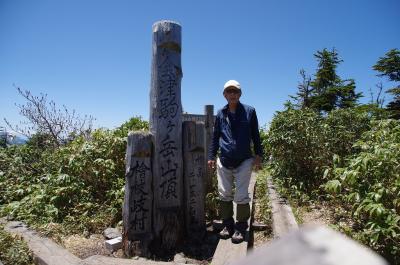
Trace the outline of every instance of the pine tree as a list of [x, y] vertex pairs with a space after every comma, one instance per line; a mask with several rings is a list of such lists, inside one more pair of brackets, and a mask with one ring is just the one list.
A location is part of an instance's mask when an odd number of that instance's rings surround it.
[[[378, 61], [373, 67], [373, 69], [381, 73], [377, 75], [381, 77], [385, 76], [391, 81], [396, 82], [400, 82], [400, 50], [396, 49], [392, 49], [386, 53], [384, 57], [380, 57]], [[391, 113], [391, 117], [396, 119], [400, 119], [400, 85], [396, 85], [398, 86], [387, 90], [387, 94], [388, 93], [393, 95], [393, 101], [389, 102], [386, 108]]]
[[315, 75], [315, 79], [313, 80], [305, 75], [305, 71], [301, 69], [300, 73], [303, 79], [302, 83], [299, 84], [298, 89], [297, 96], [290, 96], [297, 100], [297, 106], [301, 108], [309, 107], [321, 112], [322, 111], [328, 112], [334, 109], [341, 108], [347, 108], [355, 106], [358, 100], [363, 94], [355, 92], [356, 85], [354, 79], [343, 80], [337, 75], [336, 70], [337, 66], [342, 62], [335, 48], [330, 51], [325, 48], [321, 51], [317, 51], [314, 55], [318, 62], [318, 67]]
[[310, 85], [311, 81], [311, 77], [307, 76], [305, 70], [301, 68], [300, 72], [301, 78], [302, 76], [302, 80], [298, 85], [298, 91], [295, 96], [289, 96], [292, 98], [296, 100], [297, 101], [296, 106], [297, 107], [301, 109], [308, 107], [310, 107], [310, 98], [312, 91], [312, 89]]

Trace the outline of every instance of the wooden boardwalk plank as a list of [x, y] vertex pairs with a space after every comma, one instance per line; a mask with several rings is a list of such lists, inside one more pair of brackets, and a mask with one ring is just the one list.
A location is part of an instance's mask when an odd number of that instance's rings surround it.
[[[250, 229], [250, 225], [252, 222], [252, 217], [250, 217], [248, 221], [248, 225], [249, 227], [246, 232], [246, 236], [244, 241], [239, 244], [233, 244], [230, 239], [224, 240], [220, 239], [218, 244], [212, 260], [211, 265], [222, 265], [229, 264], [236, 261], [241, 258], [246, 256], [249, 243], [250, 234], [251, 230]], [[251, 176], [249, 187], [249, 195], [251, 200], [250, 203], [250, 211], [252, 214], [253, 206], [253, 201], [256, 179], [257, 175], [254, 171]], [[236, 204], [234, 204], [234, 214], [236, 218]], [[253, 214], [250, 215], [253, 216]]]
[[298, 226], [291, 208], [288, 202], [280, 196], [275, 187], [271, 179], [272, 178], [268, 178], [267, 183], [268, 187], [268, 191], [272, 212], [272, 222], [274, 238], [279, 238], [289, 232], [289, 231], [298, 229]]

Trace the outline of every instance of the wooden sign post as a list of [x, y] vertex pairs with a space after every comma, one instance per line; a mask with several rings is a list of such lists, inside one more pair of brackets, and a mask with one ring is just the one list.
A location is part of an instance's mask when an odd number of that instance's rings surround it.
[[183, 146], [184, 168], [184, 185], [185, 211], [186, 233], [191, 240], [197, 241], [201, 241], [205, 233], [205, 215], [204, 208], [205, 204], [204, 179], [206, 173], [204, 161], [204, 122], [185, 121], [183, 124]]
[[181, 94], [181, 80], [182, 76], [181, 61], [181, 26], [175, 22], [169, 21], [158, 21], [153, 26], [153, 50], [150, 99], [150, 130], [153, 136], [154, 142], [153, 165], [154, 187], [153, 185], [155, 207], [154, 216], [154, 228], [155, 236], [161, 239], [161, 247], [165, 249], [170, 249], [174, 248], [181, 234], [179, 230], [183, 225], [181, 222], [183, 193], [183, 173], [182, 150], [182, 117]]
[[213, 131], [214, 121], [214, 106], [212, 105], [205, 105], [204, 111], [205, 119], [204, 125], [205, 127], [204, 141], [205, 151], [205, 165], [206, 175], [204, 179], [205, 185], [205, 194], [206, 194], [212, 191], [212, 179], [214, 175], [214, 170], [208, 168], [207, 163], [207, 161], [209, 153], [209, 147], [211, 143]]
[[147, 132], [130, 132], [128, 138], [128, 143], [126, 155], [126, 177], [124, 204], [123, 211], [123, 222], [124, 226], [123, 231], [123, 247], [125, 255], [129, 257], [135, 255], [148, 256], [148, 246], [152, 239], [152, 203], [153, 199], [152, 186], [151, 157], [152, 145], [152, 135]]

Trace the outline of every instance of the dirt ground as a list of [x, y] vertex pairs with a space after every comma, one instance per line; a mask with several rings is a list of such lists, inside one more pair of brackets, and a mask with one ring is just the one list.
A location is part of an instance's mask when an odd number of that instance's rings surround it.
[[324, 225], [326, 226], [334, 222], [334, 213], [333, 209], [323, 202], [322, 204], [314, 204], [308, 207], [304, 207], [300, 209], [300, 217], [301, 225]]
[[[125, 258], [121, 249], [115, 252], [112, 252], [106, 249], [104, 245], [105, 240], [102, 234], [91, 234], [88, 239], [83, 235], [74, 235], [63, 237], [62, 236], [60, 244], [73, 254], [82, 259], [84, 259], [94, 255], [98, 255], [109, 256], [119, 258]], [[164, 261], [170, 261], [175, 259], [184, 260], [186, 263], [204, 265], [210, 263], [218, 241], [216, 234], [208, 232], [204, 240], [204, 244], [200, 246], [195, 246], [187, 242], [185, 242], [184, 246], [176, 252], [179, 252], [166, 257]]]
[[105, 240], [102, 234], [94, 234], [87, 238], [82, 235], [73, 235], [60, 239], [62, 240], [61, 244], [69, 251], [73, 254], [82, 259], [95, 255], [113, 256], [122, 257], [122, 253], [112, 253], [104, 247], [104, 242]]

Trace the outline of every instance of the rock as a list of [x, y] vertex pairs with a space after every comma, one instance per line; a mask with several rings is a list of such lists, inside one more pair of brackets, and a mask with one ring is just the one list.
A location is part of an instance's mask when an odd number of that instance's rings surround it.
[[177, 253], [174, 257], [174, 262], [177, 263], [186, 264], [186, 260], [184, 254], [182, 253]]
[[116, 258], [124, 258], [124, 254], [122, 249], [118, 249], [117, 251], [114, 251], [112, 255]]
[[107, 249], [111, 251], [115, 251], [121, 248], [122, 248], [122, 237], [119, 237], [105, 241], [105, 245], [106, 249]]
[[106, 239], [113, 239], [119, 237], [121, 237], [122, 236], [118, 229], [114, 228], [108, 228], [104, 230], [103, 235]]

